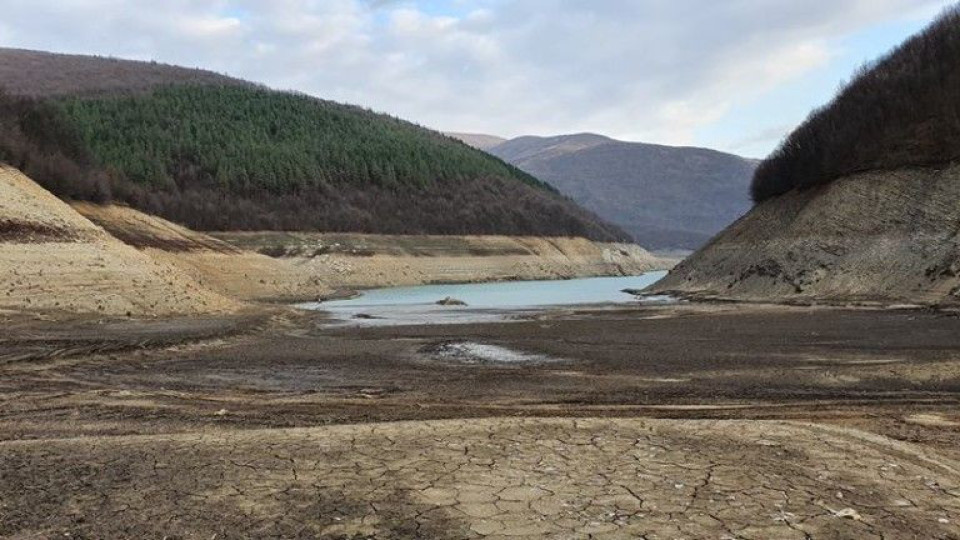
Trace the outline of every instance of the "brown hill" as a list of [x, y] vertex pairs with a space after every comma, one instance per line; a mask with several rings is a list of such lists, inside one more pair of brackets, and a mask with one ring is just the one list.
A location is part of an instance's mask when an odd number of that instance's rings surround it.
[[960, 166], [941, 170], [910, 170], [868, 173], [843, 178], [821, 188], [791, 192], [758, 204], [754, 210], [719, 235], [703, 249], [678, 265], [668, 276], [654, 287], [657, 291], [675, 291], [696, 296], [765, 301], [872, 301], [902, 303], [930, 303], [952, 302], [960, 288], [960, 206]]
[[500, 137], [491, 135], [448, 132], [445, 134], [463, 142], [468, 145], [478, 149], [486, 151], [494, 147], [507, 141], [507, 139]]
[[244, 300], [298, 300], [315, 299], [333, 292], [316, 276], [308, 268], [286, 259], [278, 259], [254, 252], [244, 250], [210, 236], [190, 230], [157, 217], [148, 215], [128, 207], [77, 202], [71, 204], [74, 209], [118, 239], [157, 260], [176, 268], [200, 284], [224, 295]]

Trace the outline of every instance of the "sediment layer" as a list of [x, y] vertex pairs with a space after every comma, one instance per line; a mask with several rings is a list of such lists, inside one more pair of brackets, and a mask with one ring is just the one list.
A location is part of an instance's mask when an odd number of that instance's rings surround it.
[[698, 252], [675, 267], [668, 277], [650, 289], [657, 292], [677, 292], [694, 296], [767, 301], [852, 301], [935, 304], [956, 302], [960, 278], [960, 165], [940, 170], [920, 169], [867, 173], [844, 178], [825, 186], [790, 193], [762, 202]]
[[66, 313], [85, 313], [115, 316], [160, 316], [231, 311], [239, 309], [239, 303], [210, 291], [172, 266], [156, 260], [111, 236], [15, 169], [0, 165], [0, 311]]
[[498, 236], [403, 236], [344, 234], [277, 233], [216, 233], [215, 237], [247, 250], [268, 253], [294, 264], [323, 283], [337, 289], [364, 288], [426, 284], [514, 280], [565, 279], [583, 277], [629, 275], [670, 268], [674, 261], [656, 257], [634, 244], [602, 243], [579, 238], [516, 237]]

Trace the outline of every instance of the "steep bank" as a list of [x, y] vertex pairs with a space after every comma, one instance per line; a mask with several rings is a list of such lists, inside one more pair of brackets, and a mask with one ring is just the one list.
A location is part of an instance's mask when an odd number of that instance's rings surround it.
[[592, 242], [581, 238], [554, 238], [487, 236], [400, 236], [324, 233], [273, 232], [243, 233], [199, 233], [128, 207], [74, 202], [71, 207], [110, 234], [152, 258], [177, 268], [197, 282], [223, 295], [250, 301], [288, 301], [311, 300], [332, 294], [337, 289], [367, 288], [432, 283], [566, 278], [633, 274], [668, 268], [674, 261], [657, 258], [635, 245]]
[[960, 166], [953, 166], [942, 170], [914, 169], [853, 175], [810, 190], [791, 192], [758, 204], [750, 213], [715, 238], [710, 244], [677, 266], [654, 290], [745, 300], [785, 300], [868, 301], [916, 303], [955, 302], [960, 285]]
[[111, 236], [15, 169], [0, 165], [0, 311], [64, 314], [97, 314], [113, 316], [160, 316], [231, 311], [239, 308], [239, 304], [207, 289], [172, 266], [156, 260]]
[[333, 291], [304, 266], [291, 259], [279, 259], [239, 248], [205, 234], [190, 230], [160, 218], [142, 213], [130, 207], [74, 202], [72, 208], [117, 238], [153, 258], [175, 267], [204, 286], [224, 295], [244, 300], [292, 300], [313, 299], [329, 294]]
[[578, 277], [627, 275], [669, 268], [675, 261], [657, 258], [636, 245], [595, 242], [581, 238], [555, 238], [488, 236], [403, 236], [302, 233], [212, 233], [218, 238], [243, 249], [272, 255], [292, 263], [323, 283], [334, 288], [366, 288], [434, 283], [574, 278]]

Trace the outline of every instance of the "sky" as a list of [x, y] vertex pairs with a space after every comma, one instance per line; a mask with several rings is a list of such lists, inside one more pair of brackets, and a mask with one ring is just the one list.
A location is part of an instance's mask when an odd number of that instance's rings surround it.
[[208, 69], [328, 99], [355, 104], [441, 130], [491, 134], [506, 137], [594, 132], [625, 140], [709, 147], [750, 157], [764, 158], [813, 108], [826, 104], [858, 67], [890, 50], [955, 2], [930, 0], [166, 0], [0, 0], [0, 46], [149, 60]]

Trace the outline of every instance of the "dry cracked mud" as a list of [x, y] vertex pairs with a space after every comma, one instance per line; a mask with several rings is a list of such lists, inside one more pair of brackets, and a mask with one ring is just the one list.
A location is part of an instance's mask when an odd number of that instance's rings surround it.
[[[42, 322], [6, 321], [0, 344], [0, 538], [495, 538], [960, 539], [960, 319], [946, 312], [692, 307], [559, 312], [516, 323], [364, 329], [329, 328], [313, 314], [244, 319], [90, 322], [46, 327]], [[438, 343], [487, 344], [551, 362], [466, 362], [434, 353]]]
[[490, 419], [417, 422], [242, 432], [0, 443], [0, 534], [27, 537], [117, 538], [366, 537], [391, 538], [744, 538], [960, 538], [960, 465], [911, 446], [853, 430], [792, 422], [686, 421], [637, 419]]

